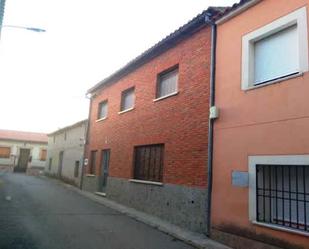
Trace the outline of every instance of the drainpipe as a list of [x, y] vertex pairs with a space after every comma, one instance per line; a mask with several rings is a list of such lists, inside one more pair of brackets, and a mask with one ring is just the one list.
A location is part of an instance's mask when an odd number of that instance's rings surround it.
[[[209, 238], [211, 227], [211, 209], [212, 189], [213, 155], [213, 136], [214, 118], [209, 117], [208, 140], [208, 149], [207, 172], [207, 184], [208, 182], [207, 191], [207, 196], [206, 211], [207, 209], [206, 218], [207, 216], [206, 225], [206, 230], [207, 228], [206, 234]], [[215, 22], [211, 18], [211, 14], [206, 12], [205, 22], [211, 25], [211, 53], [210, 76], [210, 87], [209, 108], [215, 106], [215, 79], [216, 47], [216, 26]]]
[[88, 143], [90, 121], [91, 110], [92, 106], [92, 96], [90, 96], [90, 97], [86, 95], [86, 99], [87, 97], [90, 101], [89, 104], [89, 108], [88, 119], [87, 121], [85, 134], [84, 145], [83, 157], [82, 164], [81, 175], [80, 186], [81, 191], [83, 187], [83, 182], [85, 171], [85, 167], [84, 162], [85, 164], [86, 150], [86, 146]]

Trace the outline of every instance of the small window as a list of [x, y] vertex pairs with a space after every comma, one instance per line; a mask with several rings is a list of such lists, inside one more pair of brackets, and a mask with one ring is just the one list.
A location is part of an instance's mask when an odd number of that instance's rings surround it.
[[178, 66], [176, 67], [174, 67], [171, 69], [159, 74], [158, 76], [157, 85], [157, 89], [156, 98], [160, 98], [171, 95], [178, 92]]
[[79, 175], [79, 169], [80, 161], [75, 161], [74, 176], [74, 177], [78, 177]]
[[245, 90], [261, 85], [269, 84], [284, 80], [308, 71], [308, 45], [307, 18], [306, 7], [303, 7], [264, 26], [244, 35], [242, 38], [242, 89]]
[[89, 174], [95, 174], [96, 160], [97, 155], [97, 151], [91, 151], [90, 163], [89, 168]]
[[40, 161], [46, 161], [47, 151], [46, 149], [41, 149], [40, 154]]
[[131, 109], [134, 107], [135, 95], [134, 97], [135, 88], [133, 87], [131, 88], [126, 90], [122, 92], [121, 99], [121, 106], [120, 111], [123, 111]]
[[68, 139], [67, 138], [67, 132], [64, 132], [64, 140]]
[[104, 101], [99, 104], [98, 113], [98, 119], [103, 119], [107, 117], [107, 113], [108, 105], [107, 99], [106, 101]]
[[297, 25], [292, 26], [274, 34], [260, 40], [254, 43], [254, 85], [265, 83], [269, 81], [274, 80], [294, 74], [299, 73], [298, 52]]
[[52, 158], [49, 158], [48, 170], [51, 171], [52, 163]]
[[11, 148], [9, 147], [0, 147], [0, 158], [10, 158]]
[[138, 146], [134, 148], [134, 179], [143, 180], [149, 181], [162, 182], [163, 174], [163, 164], [164, 144], [158, 144], [156, 145]]
[[267, 223], [280, 226], [307, 232], [309, 232], [309, 167], [306, 165], [257, 165], [256, 168], [256, 220], [259, 222]]

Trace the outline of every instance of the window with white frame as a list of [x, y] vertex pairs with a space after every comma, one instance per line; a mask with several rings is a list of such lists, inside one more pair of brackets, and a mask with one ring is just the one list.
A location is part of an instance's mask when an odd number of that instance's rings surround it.
[[107, 116], [108, 103], [106, 99], [105, 101], [104, 101], [100, 103], [99, 102], [98, 115], [98, 119], [103, 119], [107, 117]]
[[273, 83], [302, 73], [308, 70], [308, 43], [306, 6], [280, 18], [269, 24], [243, 36], [242, 41], [242, 89], [244, 90], [249, 89], [258, 85]]
[[135, 88], [133, 87], [130, 88], [122, 92], [121, 99], [121, 104], [120, 111], [124, 111], [132, 109], [134, 107], [135, 95], [134, 97]]
[[252, 222], [284, 230], [289, 230], [295, 232], [309, 234], [309, 156], [257, 156], [249, 157], [249, 188], [250, 199], [249, 208], [250, 218]]
[[177, 93], [178, 89], [178, 65], [174, 67], [167, 70], [163, 72], [158, 75], [157, 83], [157, 87], [156, 98], [160, 98], [164, 97]]

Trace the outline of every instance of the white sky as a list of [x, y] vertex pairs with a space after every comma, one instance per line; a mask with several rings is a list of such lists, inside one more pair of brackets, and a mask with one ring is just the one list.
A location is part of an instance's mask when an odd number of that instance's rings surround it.
[[76, 122], [87, 117], [89, 105], [85, 95], [86, 91], [95, 84], [115, 71], [170, 33], [190, 20], [209, 6], [225, 6], [233, 4], [237, 0], [154, 0], [150, 1], [140, 0], [115, 0], [109, 1], [94, 0], [7, 0], [3, 25], [16, 25], [36, 27], [46, 29], [47, 33], [36, 33], [20, 29], [2, 28], [0, 47], [0, 129], [11, 129], [28, 131], [49, 132]]

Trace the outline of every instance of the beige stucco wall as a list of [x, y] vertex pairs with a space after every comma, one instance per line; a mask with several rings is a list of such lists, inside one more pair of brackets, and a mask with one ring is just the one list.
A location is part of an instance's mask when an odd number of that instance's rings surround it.
[[[59, 152], [64, 151], [62, 171], [62, 176], [73, 181], [77, 184], [81, 183], [80, 182], [81, 170], [83, 157], [84, 147], [84, 143], [86, 127], [86, 121], [78, 126], [73, 128], [68, 129], [64, 132], [64, 131], [55, 135], [48, 135], [48, 145], [47, 158], [45, 168], [45, 172], [50, 174], [57, 175], [59, 166]], [[78, 177], [74, 176], [75, 161], [80, 161], [79, 172]], [[49, 171], [49, 159], [52, 159], [51, 167]], [[65, 137], [65, 132], [66, 132], [66, 140]]]
[[45, 161], [41, 161], [40, 158], [40, 151], [43, 149], [47, 149], [47, 144], [42, 143], [26, 142], [14, 141], [4, 140], [0, 140], [0, 146], [9, 147], [11, 148], [11, 157], [9, 158], [0, 158], [0, 165], [9, 166], [14, 166], [14, 157], [15, 159], [15, 164], [16, 166], [18, 162], [19, 152], [20, 148], [23, 148], [30, 149], [30, 156], [32, 156], [32, 162], [28, 164], [28, 168], [35, 167], [40, 167], [44, 168], [45, 164]]
[[214, 134], [214, 171], [212, 213], [212, 224], [215, 229], [247, 236], [251, 236], [260, 239], [266, 237], [281, 244], [288, 243], [309, 248], [309, 237], [276, 230], [269, 228], [253, 225], [249, 220], [248, 188], [232, 187], [232, 170], [248, 171], [248, 155], [296, 155], [309, 154], [309, 72], [305, 72], [302, 76], [248, 91], [241, 90], [242, 37], [246, 34], [263, 26], [303, 6], [307, 6], [307, 17], [309, 16], [308, 9], [309, 0], [265, 0], [228, 21], [218, 26], [216, 77], [216, 104], [220, 109], [220, 118], [215, 121]]

